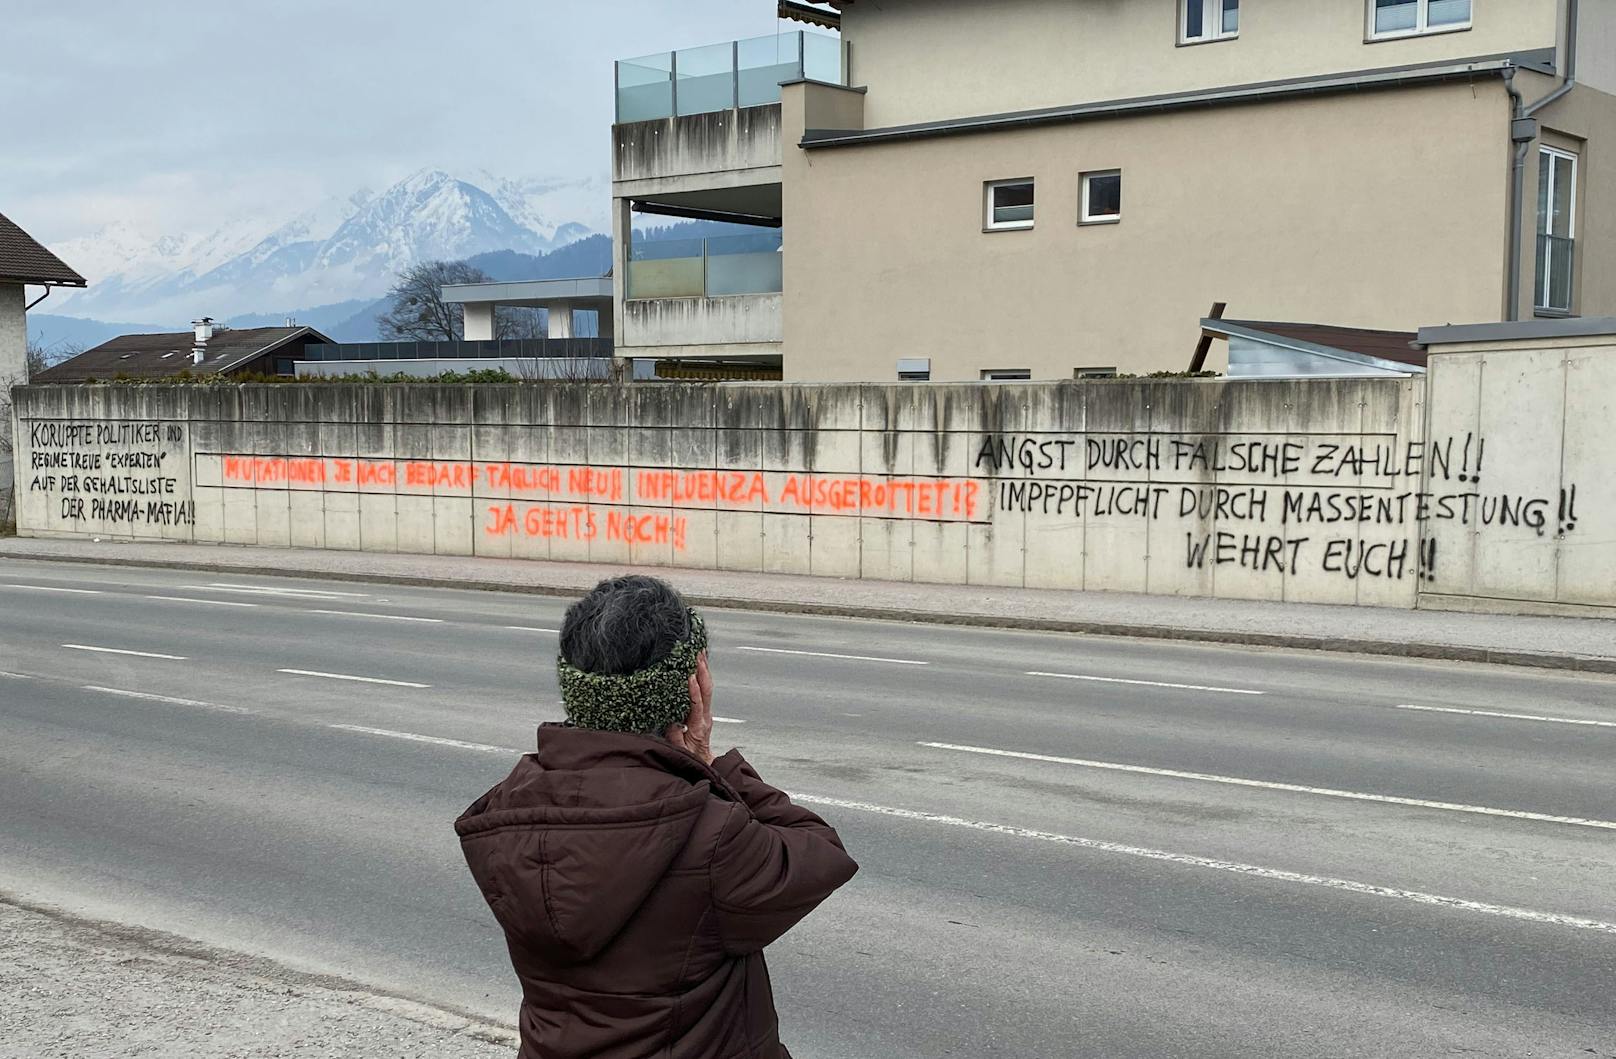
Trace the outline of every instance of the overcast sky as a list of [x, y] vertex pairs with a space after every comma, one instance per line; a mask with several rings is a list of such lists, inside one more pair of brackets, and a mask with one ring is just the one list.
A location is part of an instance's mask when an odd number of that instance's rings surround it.
[[153, 233], [207, 231], [236, 218], [262, 213], [276, 222], [362, 187], [377, 189], [423, 166], [459, 172], [481, 168], [505, 177], [608, 175], [614, 59], [776, 32], [775, 0], [47, 0], [0, 0], [0, 210], [48, 243], [81, 236], [121, 218]]

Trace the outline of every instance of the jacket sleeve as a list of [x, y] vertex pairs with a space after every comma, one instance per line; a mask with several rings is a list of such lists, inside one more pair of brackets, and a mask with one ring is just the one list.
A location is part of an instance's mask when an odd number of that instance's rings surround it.
[[856, 873], [858, 866], [846, 852], [836, 831], [811, 811], [792, 803], [787, 795], [765, 783], [734, 749], [713, 763], [713, 769], [746, 803], [733, 808], [723, 828], [709, 866], [719, 930], [726, 950], [737, 956], [758, 951], [777, 939]]

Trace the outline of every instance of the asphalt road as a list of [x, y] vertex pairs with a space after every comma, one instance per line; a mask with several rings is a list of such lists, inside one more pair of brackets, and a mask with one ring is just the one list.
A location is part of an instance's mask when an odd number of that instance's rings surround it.
[[[738, 612], [711, 612], [719, 750], [738, 743], [766, 778], [811, 802], [837, 826], [864, 869], [853, 883], [769, 951], [786, 1040], [802, 1059], [890, 1057], [1616, 1056], [1616, 679], [1539, 671]], [[517, 996], [498, 932], [462, 865], [451, 821], [532, 743], [534, 723], [560, 717], [552, 664], [563, 601], [539, 597], [0, 561], [0, 890], [85, 914], [161, 929], [510, 1022]]]

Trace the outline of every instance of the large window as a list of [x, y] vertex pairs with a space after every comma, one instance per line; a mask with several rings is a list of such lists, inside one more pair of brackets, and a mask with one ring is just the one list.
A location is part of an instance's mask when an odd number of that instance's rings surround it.
[[1180, 43], [1198, 43], [1237, 36], [1239, 31], [1239, 14], [1240, 0], [1179, 0], [1180, 14], [1179, 25]]
[[1469, 28], [1471, 24], [1472, 0], [1369, 0], [1368, 34], [1371, 39], [1398, 37]]
[[1023, 229], [1032, 227], [1034, 219], [1034, 181], [1030, 178], [988, 182], [985, 186], [985, 212], [984, 227], [990, 230]]
[[1540, 148], [1535, 295], [1535, 308], [1551, 312], [1572, 312], [1573, 302], [1577, 167], [1577, 155], [1548, 147]]

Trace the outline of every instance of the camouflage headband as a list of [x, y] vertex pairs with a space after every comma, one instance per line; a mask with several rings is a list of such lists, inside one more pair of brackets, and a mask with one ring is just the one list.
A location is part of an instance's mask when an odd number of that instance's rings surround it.
[[576, 727], [639, 734], [660, 734], [670, 725], [684, 721], [691, 709], [689, 679], [696, 672], [699, 654], [708, 647], [704, 624], [694, 609], [689, 611], [690, 632], [687, 638], [676, 643], [668, 655], [633, 673], [611, 675], [585, 672], [558, 655], [557, 664], [563, 704], [568, 721]]

